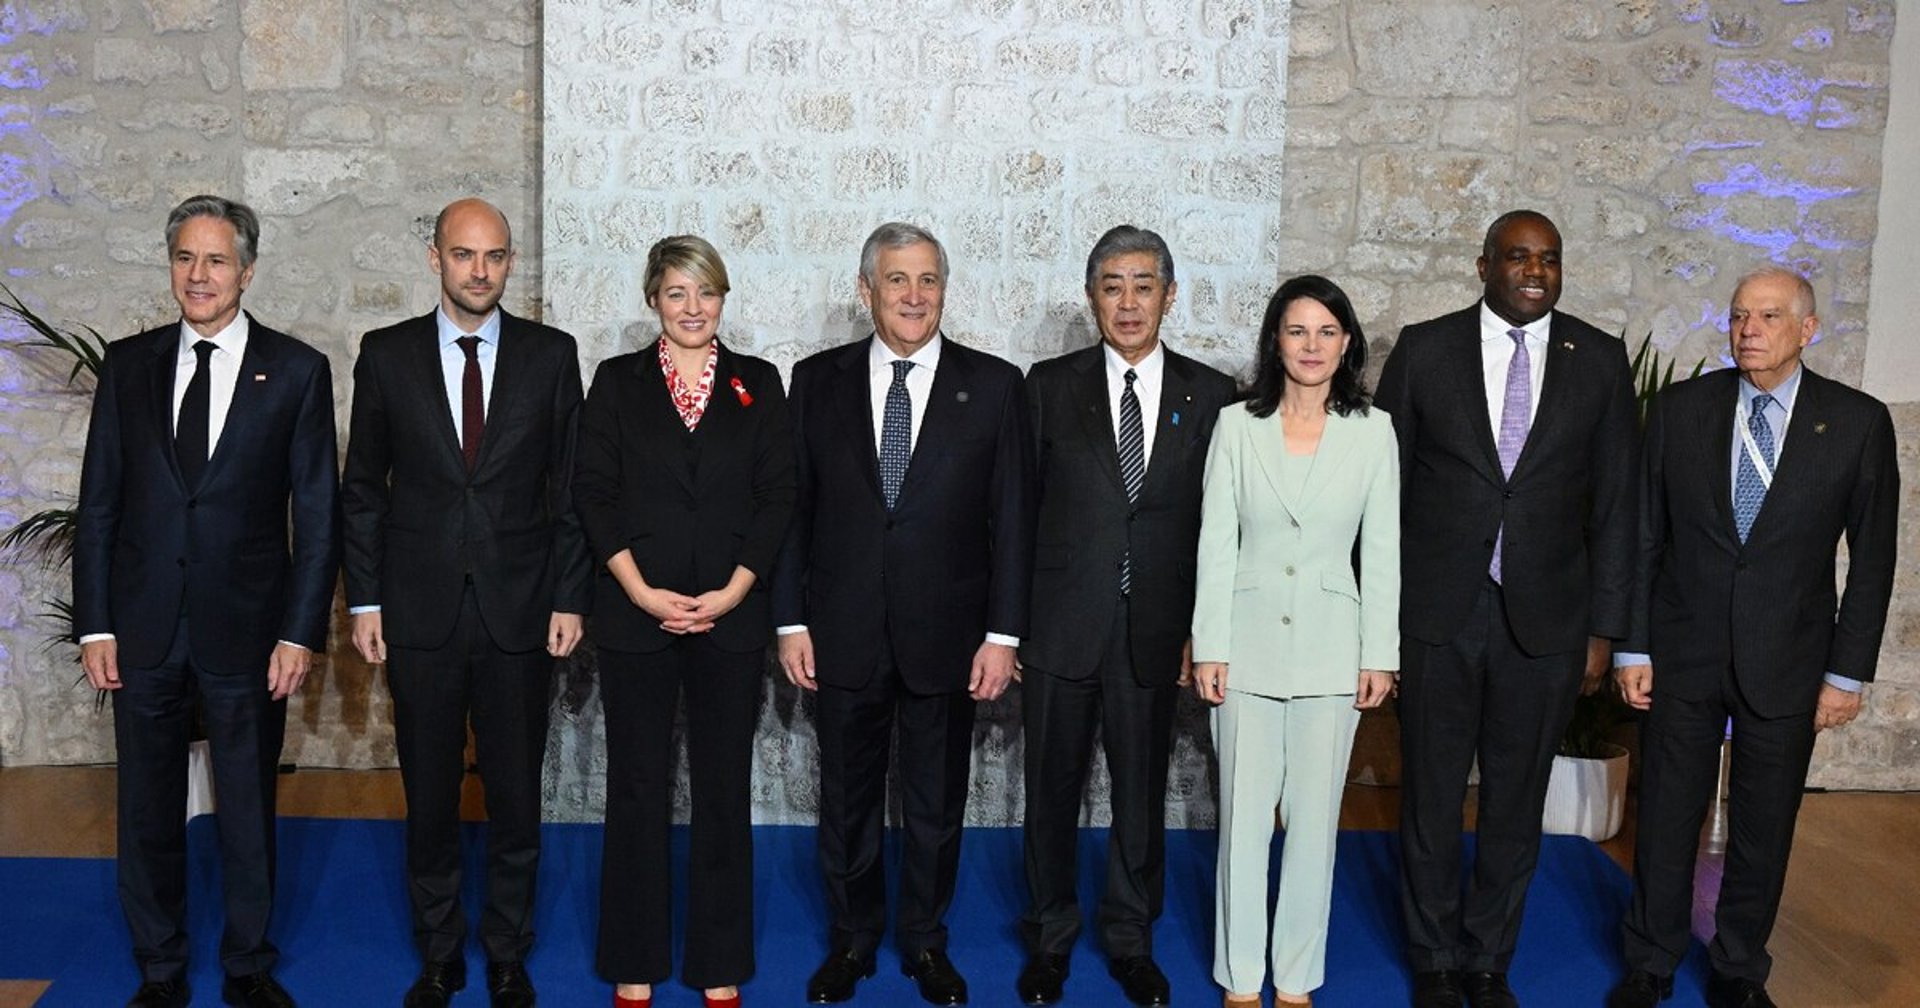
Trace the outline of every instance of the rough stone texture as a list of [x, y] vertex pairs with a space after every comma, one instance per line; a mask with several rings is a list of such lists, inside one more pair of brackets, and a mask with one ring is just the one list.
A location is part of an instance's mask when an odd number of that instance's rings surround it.
[[[466, 3], [459, 18], [412, 19], [414, 5], [392, 0], [79, 0], [0, 4], [0, 245], [6, 285], [55, 323], [92, 325], [113, 339], [173, 318], [161, 231], [167, 210], [186, 195], [206, 191], [235, 196], [261, 211], [264, 231], [258, 274], [243, 303], [262, 321], [304, 337], [332, 357], [338, 420], [344, 440], [352, 363], [360, 332], [431, 308], [438, 292], [422, 246], [433, 215], [449, 200], [478, 191], [497, 200], [512, 218], [524, 248], [507, 304], [518, 313], [540, 315], [537, 13], [507, 0]], [[49, 601], [69, 596], [69, 573], [10, 555], [0, 573], [0, 764], [98, 762], [112, 759], [111, 715], [96, 708], [68, 648], [43, 649]], [[65, 368], [53, 354], [7, 349], [0, 363], [0, 526], [42, 509], [68, 505], [76, 492], [90, 386], [64, 391]], [[285, 759], [310, 766], [393, 766], [395, 760], [385, 678], [355, 658], [338, 615], [334, 644], [291, 707]], [[394, 68], [410, 66], [424, 79], [458, 83], [451, 96], [394, 88]], [[435, 43], [440, 66], [418, 66], [427, 42]], [[0, 340], [23, 339], [18, 328], [0, 323]]]
[[[696, 229], [719, 243], [735, 275], [728, 339], [784, 363], [864, 332], [851, 278], [859, 241], [882, 218], [921, 220], [947, 239], [956, 264], [948, 321], [955, 338], [1028, 363], [1092, 339], [1077, 278], [1093, 236], [1121, 219], [1152, 225], [1173, 240], [1183, 283], [1169, 339], [1231, 371], [1243, 372], [1258, 311], [1278, 277], [1311, 268], [1339, 279], [1363, 314], [1376, 367], [1400, 325], [1470, 303], [1481, 228], [1500, 209], [1531, 202], [1558, 218], [1567, 236], [1567, 309], [1679, 357], [1719, 365], [1729, 283], [1759, 261], [1787, 262], [1813, 275], [1827, 327], [1811, 365], [1846, 381], [1860, 380], [1893, 3], [1632, 0], [1581, 2], [1110, 0], [835, 3], [824, 0], [569, 0], [545, 6], [475, 0], [456, 11], [392, 0], [68, 0], [0, 3], [0, 234], [10, 286], [42, 313], [118, 336], [172, 318], [159, 231], [167, 207], [196, 190], [232, 193], [266, 212], [261, 272], [246, 302], [263, 320], [303, 335], [332, 355], [343, 432], [357, 335], [434, 303], [422, 243], [441, 204], [476, 191], [504, 206], [522, 247], [508, 307], [561, 320], [582, 338], [583, 366], [651, 335], [634, 283], [645, 247], [664, 233]], [[67, 574], [15, 557], [0, 571], [0, 764], [110, 760], [109, 718], [95, 709], [66, 650], [42, 651], [45, 601], [67, 594]], [[1821, 738], [1812, 781], [1825, 787], [1920, 787], [1920, 551], [1920, 403], [1895, 405], [1905, 483], [1903, 562], [1877, 681], [1860, 724]], [[87, 395], [59, 389], [66, 369], [39, 353], [0, 353], [0, 524], [72, 500]], [[393, 766], [386, 686], [339, 635], [291, 712], [287, 759], [309, 766]], [[559, 667], [547, 791], [552, 816], [597, 818], [603, 761], [591, 652]], [[755, 807], [766, 821], [810, 821], [816, 776], [809, 701], [769, 677], [754, 778]], [[1019, 817], [1017, 693], [982, 713], [972, 819], [993, 823]], [[1209, 747], [1199, 710], [1182, 709], [1171, 792], [1175, 822], [1211, 821]], [[1103, 778], [1087, 812], [1099, 821]]]

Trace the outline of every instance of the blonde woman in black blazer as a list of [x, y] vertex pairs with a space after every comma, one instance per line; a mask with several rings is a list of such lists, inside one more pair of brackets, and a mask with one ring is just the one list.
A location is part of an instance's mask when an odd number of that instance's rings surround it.
[[653, 984], [671, 975], [669, 828], [675, 707], [684, 688], [692, 804], [687, 925], [681, 979], [704, 990], [708, 1007], [740, 1005], [738, 985], [754, 973], [749, 785], [751, 746], [771, 625], [765, 583], [793, 510], [795, 488], [788, 413], [777, 370], [767, 361], [730, 352], [715, 339], [729, 281], [717, 251], [696, 236], [661, 239], [648, 254], [645, 283], [647, 302], [659, 315], [662, 336], [647, 348], [605, 361], [596, 372], [582, 415], [574, 494], [589, 546], [599, 567], [591, 631], [598, 648], [608, 750], [606, 823], [597, 970], [616, 986], [616, 1008], [650, 1006]]

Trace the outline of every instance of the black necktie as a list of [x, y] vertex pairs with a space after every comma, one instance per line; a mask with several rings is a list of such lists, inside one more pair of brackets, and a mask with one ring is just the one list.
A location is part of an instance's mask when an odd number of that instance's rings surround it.
[[[1131, 504], [1137, 504], [1144, 479], [1145, 466], [1143, 425], [1140, 404], [1135, 390], [1136, 370], [1128, 369], [1124, 374], [1125, 384], [1119, 403], [1119, 427], [1117, 441], [1118, 458], [1123, 485]], [[1121, 590], [1123, 594], [1129, 594], [1131, 583], [1130, 551], [1123, 559], [1121, 569]]]
[[466, 359], [463, 372], [461, 441], [463, 458], [468, 472], [472, 472], [475, 467], [484, 427], [484, 397], [481, 371], [477, 356], [478, 336], [457, 337], [456, 342], [464, 352]]
[[182, 398], [176, 422], [175, 449], [184, 482], [190, 491], [197, 487], [209, 457], [210, 397], [210, 356], [217, 344], [207, 339], [196, 339], [193, 349], [197, 356], [195, 369]]

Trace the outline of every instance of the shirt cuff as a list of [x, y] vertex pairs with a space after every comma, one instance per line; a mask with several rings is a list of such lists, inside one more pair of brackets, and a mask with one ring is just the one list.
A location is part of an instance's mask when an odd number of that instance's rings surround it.
[[116, 635], [112, 633], [93, 633], [83, 635], [78, 638], [78, 643], [82, 645], [102, 641], [109, 641], [116, 640]]
[[383, 607], [377, 605], [369, 605], [353, 606], [349, 608], [350, 615], [357, 615], [371, 613], [380, 613]]
[[777, 636], [786, 636], [808, 631], [808, 626], [804, 624], [787, 625], [777, 626], [775, 630]]
[[985, 635], [985, 642], [1009, 647], [1018, 648], [1021, 640], [1018, 636], [990, 632]]
[[1848, 693], [1862, 693], [1864, 683], [1858, 680], [1834, 673], [1824, 673], [1824, 680], [1825, 684]]
[[1645, 653], [1622, 651], [1615, 651], [1612, 657], [1612, 667], [1616, 669], [1630, 666], [1651, 664], [1650, 656]]
[[311, 652], [311, 649], [304, 645], [295, 642], [284, 640], [278, 640], [278, 644], [299, 649], [299, 650]]

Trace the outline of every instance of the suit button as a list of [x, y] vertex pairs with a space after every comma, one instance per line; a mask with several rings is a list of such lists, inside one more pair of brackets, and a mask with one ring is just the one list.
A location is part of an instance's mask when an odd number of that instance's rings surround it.
[[183, 568], [188, 564], [185, 558], [176, 558], [176, 566]]
[[1490, 550], [1494, 547], [1495, 543], [1490, 539], [1483, 541], [1483, 547]]
[[1282, 616], [1280, 619], [1280, 623], [1283, 625], [1290, 625], [1291, 621], [1290, 616]]
[[1744, 571], [1744, 570], [1748, 569], [1748, 563], [1744, 561], [1740, 561], [1735, 564], [1736, 570]]
[[197, 506], [197, 499], [189, 499], [186, 504], [186, 508], [189, 510], [194, 510]]
[[1512, 499], [1514, 495], [1512, 491], [1503, 491], [1503, 499]]
[[1287, 576], [1292, 576], [1296, 574], [1295, 566], [1289, 565], [1285, 567], [1284, 572]]

